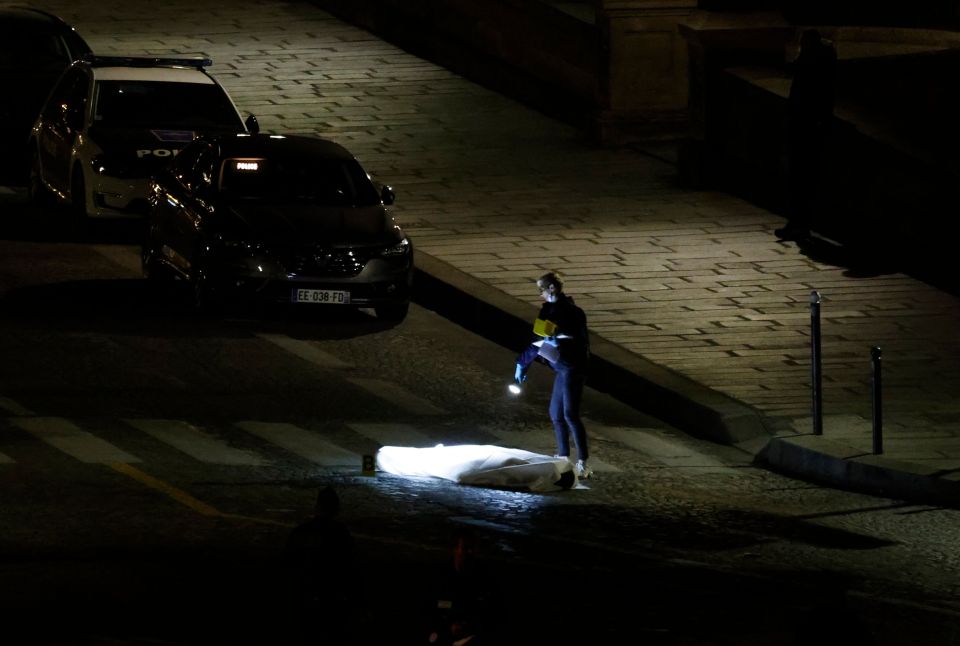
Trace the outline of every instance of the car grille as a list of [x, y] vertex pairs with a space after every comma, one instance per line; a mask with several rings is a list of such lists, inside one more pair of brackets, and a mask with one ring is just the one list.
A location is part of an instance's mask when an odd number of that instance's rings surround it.
[[348, 277], [357, 275], [362, 271], [366, 264], [374, 255], [374, 250], [363, 249], [315, 248], [293, 250], [285, 263], [289, 273], [306, 276]]

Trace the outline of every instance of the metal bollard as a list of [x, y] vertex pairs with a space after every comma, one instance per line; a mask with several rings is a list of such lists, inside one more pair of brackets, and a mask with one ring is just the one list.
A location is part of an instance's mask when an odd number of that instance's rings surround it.
[[811, 371], [812, 395], [813, 435], [822, 435], [823, 428], [822, 421], [822, 393], [821, 344], [820, 321], [820, 311], [821, 295], [817, 290], [810, 293], [811, 325]]
[[882, 376], [881, 361], [882, 355], [880, 347], [874, 346], [871, 350], [872, 397], [872, 404], [873, 432], [872, 438], [873, 446], [873, 454], [878, 455], [883, 454], [882, 429]]

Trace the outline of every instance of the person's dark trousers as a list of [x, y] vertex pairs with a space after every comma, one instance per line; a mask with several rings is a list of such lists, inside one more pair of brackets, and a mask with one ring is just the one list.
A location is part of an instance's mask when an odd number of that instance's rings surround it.
[[580, 409], [585, 378], [582, 371], [571, 368], [559, 361], [555, 366], [555, 376], [549, 410], [550, 417], [554, 425], [558, 450], [558, 455], [570, 456], [569, 438], [572, 432], [579, 459], [585, 460], [589, 457], [588, 453], [585, 428], [580, 417]]
[[809, 233], [813, 226], [813, 210], [821, 189], [822, 169], [828, 137], [828, 125], [800, 122], [792, 125], [788, 144], [787, 171], [787, 225], [783, 230]]

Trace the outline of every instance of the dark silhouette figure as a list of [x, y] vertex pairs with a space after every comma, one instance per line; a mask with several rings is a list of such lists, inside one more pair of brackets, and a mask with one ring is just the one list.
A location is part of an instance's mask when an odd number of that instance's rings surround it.
[[428, 611], [429, 621], [426, 644], [437, 646], [481, 646], [489, 641], [488, 631], [489, 627], [490, 599], [487, 592], [487, 587], [475, 562], [475, 536], [469, 529], [461, 527], [454, 534], [452, 558], [435, 585], [429, 598], [430, 607]]
[[319, 644], [346, 644], [349, 629], [356, 629], [349, 624], [356, 604], [355, 583], [358, 575], [354, 570], [354, 541], [348, 529], [338, 518], [340, 504], [338, 495], [332, 487], [326, 487], [318, 493], [314, 516], [294, 529], [288, 537], [284, 555], [296, 599], [297, 620], [304, 643]]
[[802, 31], [799, 54], [793, 64], [793, 78], [788, 99], [787, 130], [787, 225], [774, 232], [781, 240], [802, 240], [809, 237], [812, 221], [812, 209], [820, 186], [822, 162], [833, 119], [837, 55], [832, 43], [824, 40], [815, 28]]

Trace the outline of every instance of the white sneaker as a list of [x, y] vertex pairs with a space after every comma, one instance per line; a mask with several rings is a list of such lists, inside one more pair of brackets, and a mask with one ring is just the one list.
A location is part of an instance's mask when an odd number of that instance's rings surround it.
[[589, 468], [584, 460], [578, 460], [575, 467], [577, 477], [580, 479], [587, 479], [593, 476], [593, 470]]

